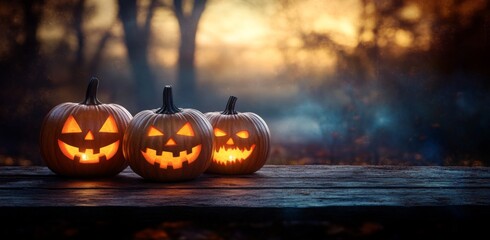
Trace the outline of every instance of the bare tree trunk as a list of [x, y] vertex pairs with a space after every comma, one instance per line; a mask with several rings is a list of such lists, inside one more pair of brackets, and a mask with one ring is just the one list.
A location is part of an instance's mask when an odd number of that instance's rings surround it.
[[[128, 56], [136, 86], [137, 106], [142, 109], [152, 107], [158, 99], [157, 96], [158, 92], [155, 87], [155, 80], [148, 61], [148, 43], [150, 35], [150, 26], [151, 18], [147, 19], [144, 27], [142, 29], [137, 22], [137, 7], [136, 0], [118, 0], [119, 10], [119, 17], [122, 21], [125, 34], [124, 38], [125, 40]], [[156, 0], [153, 0], [147, 13], [153, 15]]]
[[75, 5], [73, 13], [74, 15], [74, 20], [73, 25], [76, 32], [77, 44], [77, 48], [75, 64], [75, 68], [82, 65], [84, 60], [84, 56], [85, 40], [83, 29], [83, 19], [85, 0], [78, 0], [76, 4]]
[[[45, 61], [41, 58], [40, 49], [40, 43], [37, 33], [43, 17], [44, 0], [25, 0], [5, 11], [10, 11], [9, 16], [19, 19], [20, 28], [15, 30], [17, 36], [22, 36], [23, 41], [14, 41], [15, 44], [5, 58], [0, 59], [0, 76], [2, 76], [0, 83], [0, 87], [2, 94], [0, 94], [0, 116], [10, 116], [0, 118], [0, 124], [2, 127], [2, 133], [0, 136], [0, 155], [12, 156], [14, 159], [23, 158], [31, 160], [36, 164], [42, 164], [41, 160], [35, 150], [39, 136], [40, 125], [31, 123], [36, 122], [41, 122], [43, 117], [48, 110], [49, 105], [45, 100], [39, 89], [49, 89], [50, 83], [46, 76], [45, 67]], [[21, 11], [17, 11], [17, 6], [21, 6]]]
[[85, 0], [77, 0], [73, 8], [73, 16], [74, 16], [72, 24], [74, 30], [76, 35], [77, 43], [77, 47], [75, 55], [75, 60], [72, 64], [71, 69], [72, 79], [77, 79], [78, 85], [80, 86], [85, 85], [86, 78], [90, 77], [84, 67], [84, 63], [85, 59], [84, 55], [85, 47], [85, 35], [83, 29], [84, 14], [85, 6]]
[[94, 54], [89, 64], [88, 65], [89, 72], [96, 74], [98, 72], [98, 68], [100, 64], [100, 62], [102, 58], [103, 51], [108, 41], [113, 37], [112, 30], [114, 26], [117, 22], [115, 21], [105, 32], [102, 36], [102, 37], [97, 46]]
[[204, 10], [207, 0], [195, 0], [190, 14], [186, 15], [183, 8], [182, 0], [174, 0], [174, 12], [178, 20], [180, 31], [180, 40], [177, 77], [178, 81], [176, 89], [179, 101], [185, 106], [189, 106], [194, 105], [198, 102], [196, 98], [197, 94], [196, 87], [195, 54], [196, 46], [196, 35], [199, 21]]
[[35, 61], [39, 52], [39, 42], [37, 38], [37, 31], [41, 20], [42, 12], [42, 7], [44, 4], [44, 0], [23, 0], [24, 24], [25, 40], [21, 46], [21, 54], [22, 58], [20, 62], [28, 63]]

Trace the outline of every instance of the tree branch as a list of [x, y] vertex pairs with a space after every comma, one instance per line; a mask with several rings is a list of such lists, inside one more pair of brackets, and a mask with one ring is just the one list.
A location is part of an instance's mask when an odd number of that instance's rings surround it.
[[155, 10], [158, 5], [158, 0], [151, 0], [150, 4], [148, 8], [144, 26], [143, 29], [143, 35], [148, 37], [144, 40], [147, 41], [150, 39], [151, 33], [151, 22], [154, 15]]
[[183, 11], [182, 0], [175, 0], [173, 1], [174, 5], [173, 11], [176, 16], [180, 27], [182, 28], [182, 25], [185, 18]]
[[75, 5], [73, 13], [74, 15], [73, 25], [76, 32], [77, 44], [78, 44], [77, 48], [75, 64], [74, 68], [83, 64], [84, 56], [83, 51], [84, 53], [85, 43], [83, 28], [83, 19], [85, 0], [78, 0], [76, 4]]

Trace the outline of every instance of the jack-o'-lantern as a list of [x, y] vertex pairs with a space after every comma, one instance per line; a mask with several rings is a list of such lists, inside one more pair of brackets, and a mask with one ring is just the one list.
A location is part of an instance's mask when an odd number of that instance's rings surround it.
[[63, 103], [55, 107], [48, 113], [43, 122], [40, 139], [40, 145], [43, 158], [47, 166], [54, 172], [60, 175], [79, 177], [93, 177], [112, 176], [117, 174], [127, 167], [127, 162], [123, 156], [121, 147], [125, 129], [132, 117], [130, 113], [120, 105], [114, 104], [104, 104], [99, 101], [96, 96], [98, 85], [98, 79], [92, 78], [87, 89], [85, 101], [78, 103]]
[[212, 154], [213, 145], [212, 128], [210, 124], [202, 113], [194, 109], [180, 109], [175, 106], [173, 102], [171, 86], [165, 86], [163, 93], [163, 106], [159, 109], [142, 111], [136, 115], [130, 123], [125, 134], [123, 144], [123, 151], [126, 158], [128, 159], [131, 169], [139, 175], [146, 179], [157, 181], [177, 181], [193, 179], [197, 177], [205, 171], [209, 165]]
[[212, 126], [215, 139], [215, 148], [212, 163], [206, 172], [226, 174], [250, 174], [260, 169], [265, 163], [269, 155], [270, 143], [270, 132], [265, 122], [261, 117], [254, 113], [248, 112], [242, 113], [235, 111], [236, 97], [231, 96], [224, 111], [207, 113], [205, 115], [209, 120]]

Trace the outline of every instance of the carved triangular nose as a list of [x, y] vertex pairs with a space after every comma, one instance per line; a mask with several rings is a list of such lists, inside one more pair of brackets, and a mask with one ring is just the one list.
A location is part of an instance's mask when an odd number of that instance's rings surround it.
[[234, 145], [234, 142], [232, 138], [229, 138], [227, 142], [225, 143], [228, 145]]
[[94, 136], [92, 132], [89, 130], [87, 134], [84, 139], [87, 140], [94, 140]]
[[176, 145], [176, 142], [171, 138], [170, 138], [165, 145], [166, 146], [172, 146]]

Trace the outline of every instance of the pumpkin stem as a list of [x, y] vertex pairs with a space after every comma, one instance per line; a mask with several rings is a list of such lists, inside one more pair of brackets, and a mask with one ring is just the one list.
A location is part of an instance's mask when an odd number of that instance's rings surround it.
[[235, 111], [235, 105], [238, 97], [232, 96], [229, 97], [225, 110], [220, 114], [229, 115], [237, 114], [237, 111]]
[[161, 108], [156, 111], [156, 113], [163, 114], [174, 114], [182, 111], [177, 107], [174, 105], [173, 100], [172, 91], [172, 87], [169, 85], [168, 85], [164, 87], [163, 94], [163, 105]]
[[81, 104], [90, 105], [98, 105], [103, 103], [97, 99], [97, 95], [96, 97], [99, 81], [96, 77], [92, 77], [87, 88], [85, 100], [81, 102]]

